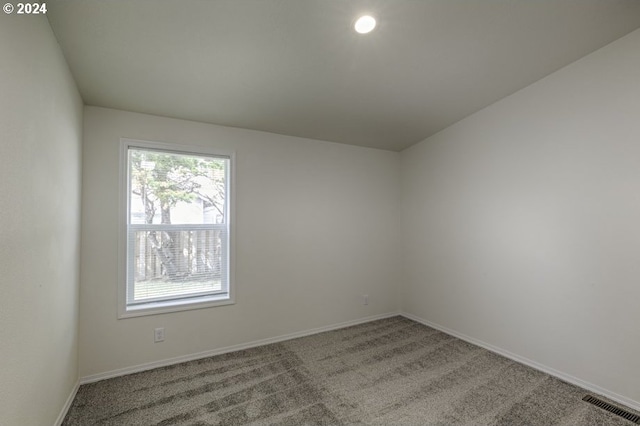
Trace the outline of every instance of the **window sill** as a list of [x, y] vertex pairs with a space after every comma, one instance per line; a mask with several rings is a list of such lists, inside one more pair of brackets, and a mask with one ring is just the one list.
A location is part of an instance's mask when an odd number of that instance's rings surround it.
[[130, 318], [175, 312], [193, 310], [235, 304], [235, 300], [227, 293], [222, 295], [218, 295], [188, 299], [157, 302], [152, 302], [145, 304], [125, 307], [124, 311], [119, 312], [118, 319]]

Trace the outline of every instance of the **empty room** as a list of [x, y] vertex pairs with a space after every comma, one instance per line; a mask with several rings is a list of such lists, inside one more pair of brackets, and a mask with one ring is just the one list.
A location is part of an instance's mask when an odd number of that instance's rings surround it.
[[60, 0], [27, 3], [4, 0], [0, 28], [0, 426], [318, 424], [437, 425], [640, 425], [640, 7], [639, 0]]

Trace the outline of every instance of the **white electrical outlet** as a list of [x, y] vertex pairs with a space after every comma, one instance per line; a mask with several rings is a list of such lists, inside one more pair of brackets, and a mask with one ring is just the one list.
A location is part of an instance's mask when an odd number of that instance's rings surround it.
[[154, 331], [154, 343], [161, 342], [163, 342], [165, 339], [165, 329], [163, 328], [156, 328]]
[[368, 305], [369, 303], [369, 298], [368, 294], [364, 294], [366, 295], [363, 295], [363, 303], [364, 305]]

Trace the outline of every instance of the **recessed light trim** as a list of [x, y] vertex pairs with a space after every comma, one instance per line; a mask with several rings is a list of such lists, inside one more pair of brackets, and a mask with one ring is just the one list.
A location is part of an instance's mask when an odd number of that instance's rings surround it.
[[361, 34], [365, 34], [369, 33], [375, 29], [376, 25], [376, 20], [373, 16], [369, 15], [363, 15], [356, 20], [354, 24], [354, 28], [357, 33]]

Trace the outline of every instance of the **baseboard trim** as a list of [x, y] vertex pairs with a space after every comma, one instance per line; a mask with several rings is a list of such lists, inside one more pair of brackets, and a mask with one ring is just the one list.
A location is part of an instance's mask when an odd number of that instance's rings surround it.
[[466, 335], [406, 312], [400, 312], [400, 315], [465, 341], [488, 350], [525, 365], [570, 383], [624, 405], [635, 410], [640, 411], [640, 402], [636, 401], [603, 388], [599, 386], [562, 372], [524, 357]]
[[77, 380], [73, 388], [57, 418], [53, 426], [60, 426], [64, 420], [68, 412], [80, 386], [80, 382]]
[[123, 368], [81, 377], [79, 381], [81, 385], [153, 369], [209, 357], [235, 351], [247, 349], [307, 336], [348, 327], [373, 321], [400, 315], [400, 312], [392, 312], [384, 314], [370, 316], [363, 318], [297, 332], [270, 338], [262, 339], [245, 343], [202, 352], [156, 361]]

